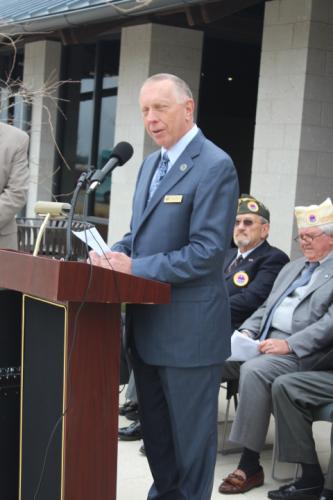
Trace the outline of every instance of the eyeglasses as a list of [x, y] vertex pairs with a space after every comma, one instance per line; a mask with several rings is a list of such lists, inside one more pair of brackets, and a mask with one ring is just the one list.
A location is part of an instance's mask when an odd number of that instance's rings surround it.
[[235, 225], [235, 226], [239, 226], [242, 222], [244, 226], [249, 227], [253, 225], [254, 223], [254, 221], [250, 219], [237, 220], [236, 218]]
[[240, 220], [236, 219], [235, 221], [235, 225], [237, 228], [242, 222], [244, 226], [249, 227], [256, 223], [261, 223], [259, 224], [263, 225], [268, 223], [265, 221], [260, 220], [258, 221], [254, 221], [251, 219], [246, 219]]
[[316, 238], [321, 236], [326, 233], [322, 232], [321, 233], [313, 235], [308, 234], [304, 234], [296, 236], [294, 239], [295, 242], [298, 242], [303, 241], [307, 243], [312, 243], [312, 241]]

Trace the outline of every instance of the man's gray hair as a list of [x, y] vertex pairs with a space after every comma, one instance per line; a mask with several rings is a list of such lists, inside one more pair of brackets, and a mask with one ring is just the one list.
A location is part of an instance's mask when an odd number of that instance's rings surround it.
[[328, 223], [326, 224], [325, 224], [318, 226], [326, 235], [331, 235], [333, 232], [333, 223]]
[[169, 80], [173, 82], [176, 88], [177, 92], [182, 99], [183, 100], [189, 99], [193, 99], [192, 91], [187, 83], [183, 80], [177, 76], [172, 74], [166, 73], [159, 73], [152, 76], [145, 80], [144, 85], [147, 83], [152, 82], [167, 80]]
[[269, 224], [269, 221], [265, 218], [263, 216], [259, 216], [260, 220], [260, 223], [263, 224]]

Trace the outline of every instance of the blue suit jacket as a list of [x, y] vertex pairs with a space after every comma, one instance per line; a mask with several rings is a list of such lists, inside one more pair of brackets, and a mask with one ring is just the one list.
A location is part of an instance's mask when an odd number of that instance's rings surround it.
[[[282, 251], [277, 248], [272, 246], [265, 240], [261, 245], [254, 250], [239, 264], [229, 274], [226, 271], [230, 264], [235, 258], [237, 254], [237, 248], [230, 249], [227, 253], [225, 261], [224, 270], [230, 301], [232, 330], [236, 329], [265, 301], [269, 294], [276, 278], [282, 267], [289, 261], [289, 257]], [[238, 272], [244, 272], [248, 277], [248, 283], [244, 286], [238, 286], [236, 277]]]
[[[202, 366], [222, 363], [230, 352], [230, 314], [228, 296], [221, 270], [226, 250], [229, 246], [235, 217], [238, 193], [238, 184], [236, 172], [231, 157], [205, 138], [200, 130], [173, 166], [155, 192], [147, 207], [146, 202], [151, 180], [160, 156], [159, 151], [148, 156], [140, 169], [133, 201], [133, 213], [130, 232], [112, 248], [132, 256], [132, 270], [135, 275], [172, 284], [171, 303], [166, 305], [129, 305], [127, 311], [138, 352], [146, 363], [161, 366], [186, 367]], [[180, 196], [177, 201], [166, 203], [165, 195]]]

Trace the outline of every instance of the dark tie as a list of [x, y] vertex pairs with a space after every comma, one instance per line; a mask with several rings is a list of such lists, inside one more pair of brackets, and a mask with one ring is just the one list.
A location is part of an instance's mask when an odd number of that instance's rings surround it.
[[226, 274], [230, 274], [243, 260], [243, 259], [242, 255], [240, 255], [235, 259], [233, 260], [226, 270]]
[[307, 262], [301, 273], [289, 286], [281, 295], [272, 307], [268, 315], [260, 336], [260, 340], [264, 340], [267, 336], [270, 327], [272, 322], [273, 316], [277, 308], [285, 298], [291, 294], [294, 290], [300, 287], [307, 285], [309, 282], [315, 269], [319, 266], [319, 262]]
[[158, 166], [156, 171], [156, 175], [154, 175], [150, 188], [149, 193], [148, 202], [149, 202], [159, 185], [167, 173], [168, 169], [169, 159], [167, 152], [164, 152], [164, 153]]

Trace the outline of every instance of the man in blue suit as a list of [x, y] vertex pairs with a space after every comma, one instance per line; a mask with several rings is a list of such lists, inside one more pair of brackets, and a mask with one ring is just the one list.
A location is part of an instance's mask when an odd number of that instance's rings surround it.
[[270, 224], [270, 212], [264, 204], [252, 196], [244, 194], [239, 198], [233, 236], [234, 242], [237, 248], [230, 249], [226, 254], [224, 272], [230, 300], [232, 330], [237, 329], [266, 299], [280, 270], [289, 260], [288, 256], [282, 251], [267, 242]]
[[208, 500], [211, 496], [217, 447], [217, 403], [223, 363], [230, 351], [230, 317], [228, 295], [221, 271], [226, 250], [230, 242], [237, 204], [238, 188], [237, 176], [232, 161], [229, 156], [206, 138], [193, 122], [194, 104], [191, 91], [186, 83], [174, 75], [158, 74], [145, 81], [140, 92], [140, 105], [146, 130], [160, 148], [144, 160], [139, 173], [133, 203], [133, 212], [130, 231], [104, 258], [92, 254], [93, 263], [146, 278], [158, 280], [172, 284], [171, 303], [166, 305], [129, 305], [127, 311], [129, 326], [129, 342], [136, 382], [145, 447], [154, 482], [147, 496], [152, 500]]

